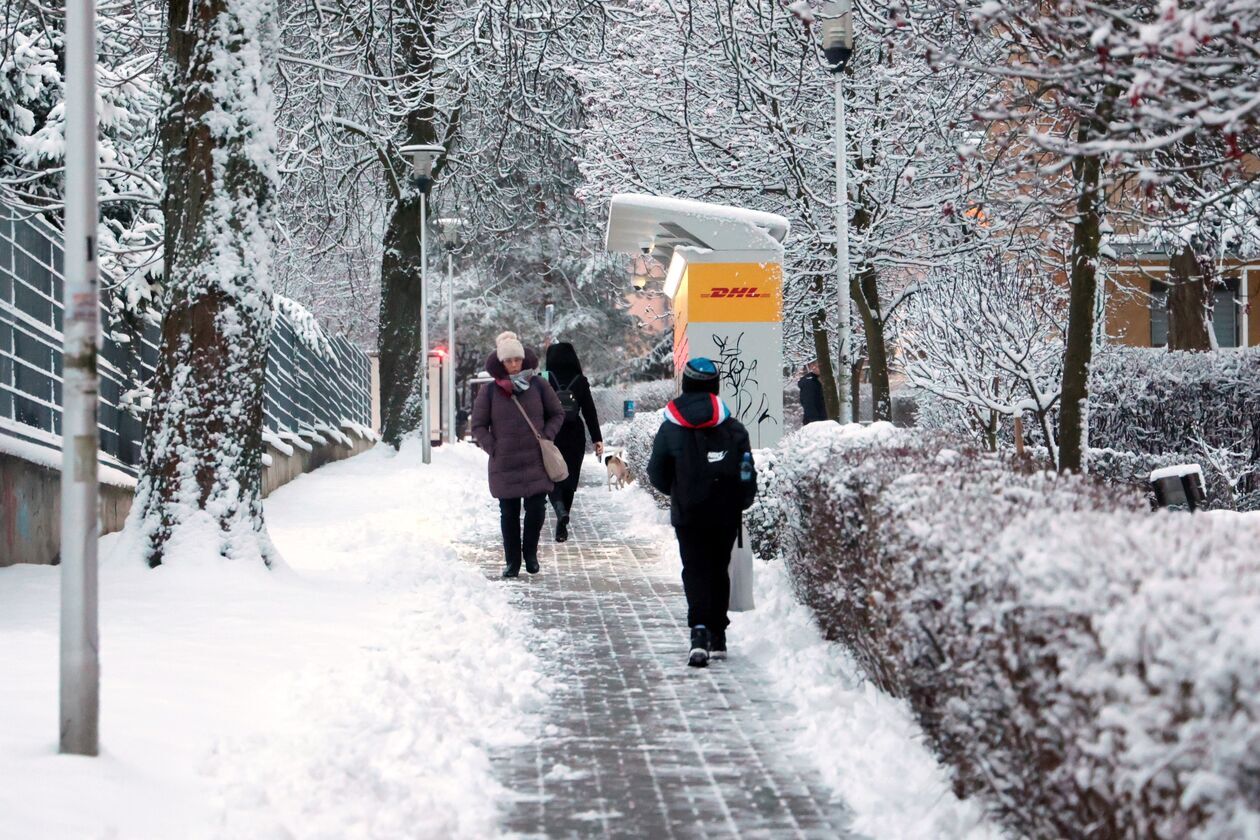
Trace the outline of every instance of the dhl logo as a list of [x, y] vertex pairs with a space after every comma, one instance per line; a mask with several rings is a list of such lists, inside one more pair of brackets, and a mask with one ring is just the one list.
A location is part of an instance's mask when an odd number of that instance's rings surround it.
[[720, 299], [733, 298], [768, 298], [772, 295], [767, 292], [760, 292], [756, 286], [751, 287], [713, 287], [710, 291], [701, 293], [700, 298], [716, 298]]

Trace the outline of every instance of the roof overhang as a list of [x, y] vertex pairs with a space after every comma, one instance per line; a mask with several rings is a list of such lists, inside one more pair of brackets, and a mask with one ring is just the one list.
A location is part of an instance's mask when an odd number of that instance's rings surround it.
[[635, 255], [649, 253], [668, 264], [673, 258], [674, 249], [679, 247], [716, 252], [733, 251], [782, 253], [783, 242], [791, 229], [787, 219], [776, 214], [696, 201], [640, 194], [619, 194], [612, 197], [606, 234], [607, 251]]

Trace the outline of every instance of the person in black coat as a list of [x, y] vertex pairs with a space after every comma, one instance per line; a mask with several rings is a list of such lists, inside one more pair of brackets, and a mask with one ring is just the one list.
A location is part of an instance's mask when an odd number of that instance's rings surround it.
[[804, 374], [798, 382], [800, 394], [800, 400], [803, 410], [803, 425], [828, 419], [822, 386], [818, 373], [818, 362], [813, 362], [808, 365]]
[[579, 358], [570, 342], [557, 342], [548, 348], [546, 354], [546, 371], [549, 382], [560, 398], [566, 414], [565, 420], [555, 440], [565, 459], [569, 474], [568, 479], [557, 483], [549, 497], [556, 516], [555, 541], [567, 542], [572, 506], [586, 449], [586, 436], [588, 431], [597, 456], [602, 457], [604, 447], [597, 414], [588, 380], [583, 374]]
[[728, 566], [741, 523], [742, 512], [752, 505], [758, 487], [748, 433], [718, 396], [719, 378], [717, 366], [707, 358], [689, 360], [682, 381], [682, 394], [665, 406], [663, 423], [656, 435], [647, 471], [652, 486], [671, 497], [671, 519], [679, 544], [691, 639], [688, 665], [704, 667], [710, 658], [725, 657], [730, 589]]

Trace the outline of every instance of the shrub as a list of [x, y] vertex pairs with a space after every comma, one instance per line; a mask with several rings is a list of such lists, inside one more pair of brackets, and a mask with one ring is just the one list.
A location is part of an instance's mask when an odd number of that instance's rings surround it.
[[1218, 507], [1246, 507], [1246, 498], [1260, 490], [1260, 355], [1260, 348], [1206, 353], [1176, 352], [1147, 348], [1111, 347], [1099, 354], [1091, 370], [1090, 419], [1090, 444], [1105, 450], [1159, 456], [1163, 461], [1176, 454], [1178, 462], [1197, 462], [1203, 466], [1211, 498]]
[[[1096, 354], [1091, 370], [1089, 412], [1090, 470], [1119, 483], [1144, 486], [1151, 469], [1175, 463], [1198, 463], [1203, 467], [1210, 507], [1247, 510], [1260, 508], [1260, 388], [1260, 348], [1203, 353], [1171, 352], [1162, 349], [1110, 346]], [[963, 407], [922, 391], [915, 391], [920, 427], [974, 435], [977, 427]], [[1035, 423], [1024, 423], [1028, 444], [1045, 444]], [[997, 436], [1003, 445], [1010, 447], [1010, 420], [1002, 420]]]
[[753, 512], [757, 541], [781, 554], [803, 601], [812, 607], [828, 637], [844, 641], [878, 687], [908, 699], [938, 755], [952, 767], [959, 795], [981, 794], [1005, 824], [1021, 835], [1038, 838], [1249, 836], [1260, 830], [1260, 564], [1256, 530], [1241, 516], [1152, 513], [1139, 493], [1092, 478], [1055, 475], [1002, 459], [943, 435], [913, 435], [880, 423], [866, 429], [815, 423], [787, 440], [767, 459], [770, 491]]

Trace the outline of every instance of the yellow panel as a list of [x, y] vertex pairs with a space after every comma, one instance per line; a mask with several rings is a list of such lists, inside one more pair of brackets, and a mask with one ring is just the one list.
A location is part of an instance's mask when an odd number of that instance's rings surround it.
[[782, 267], [774, 263], [698, 263], [688, 265], [685, 277], [686, 288], [680, 288], [678, 298], [686, 297], [688, 305], [687, 319], [698, 323], [721, 322], [777, 322], [781, 320], [782, 291]]
[[689, 321], [688, 286], [688, 270], [684, 268], [678, 288], [672, 301], [674, 336], [674, 355], [676, 371], [680, 371], [686, 361], [687, 339], [687, 325]]

